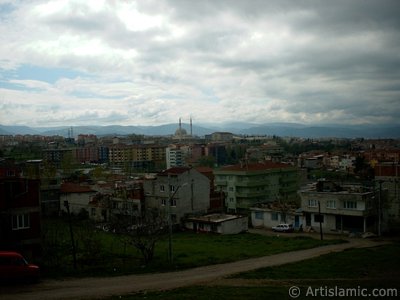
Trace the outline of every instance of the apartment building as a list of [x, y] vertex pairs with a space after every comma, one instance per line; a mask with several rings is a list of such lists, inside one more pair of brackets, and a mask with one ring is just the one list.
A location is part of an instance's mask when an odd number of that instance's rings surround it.
[[31, 179], [23, 177], [22, 170], [11, 161], [4, 159], [0, 159], [0, 248], [4, 250], [9, 250], [20, 251], [28, 257], [41, 256], [41, 229], [40, 206], [40, 180], [36, 179]]
[[259, 163], [245, 163], [223, 167], [217, 170], [214, 170], [216, 189], [225, 193], [225, 206], [228, 212], [248, 212], [248, 209], [258, 203], [264, 203], [278, 200], [287, 202], [296, 200], [299, 181], [299, 176], [298, 169], [290, 165], [267, 161]]
[[113, 145], [108, 148], [108, 154], [109, 162], [114, 165], [121, 165], [130, 164], [137, 167], [144, 166], [150, 162], [154, 165], [165, 165], [165, 159], [166, 155], [165, 150], [166, 147], [162, 145], [125, 145], [119, 144], [117, 145]]
[[145, 205], [146, 208], [155, 208], [163, 211], [166, 215], [170, 212], [173, 223], [180, 223], [186, 216], [191, 215], [203, 214], [207, 212], [210, 206], [210, 180], [204, 175], [195, 169], [187, 167], [174, 167], [157, 174], [154, 178], [148, 179], [144, 181]]
[[400, 164], [392, 162], [387, 162], [385, 163], [378, 163], [374, 166], [375, 180], [375, 185], [376, 190], [380, 193], [387, 191], [387, 201], [381, 204], [385, 209], [389, 230], [400, 232]]
[[329, 233], [367, 232], [368, 231], [377, 232], [378, 220], [375, 192], [358, 185], [340, 186], [330, 181], [321, 180], [314, 184], [309, 186], [299, 192], [301, 199], [301, 208], [305, 217], [305, 226], [310, 227], [319, 232], [320, 222], [323, 231]]
[[171, 146], [167, 147], [165, 151], [166, 163], [167, 168], [176, 167], [180, 167], [185, 166], [185, 158], [187, 155], [187, 147], [182, 147], [179, 145], [169, 145]]

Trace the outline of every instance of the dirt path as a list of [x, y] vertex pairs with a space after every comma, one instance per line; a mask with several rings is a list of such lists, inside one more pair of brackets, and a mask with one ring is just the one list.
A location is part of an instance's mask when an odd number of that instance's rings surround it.
[[358, 239], [353, 239], [349, 243], [324, 246], [311, 249], [289, 252], [274, 255], [228, 263], [202, 267], [181, 271], [166, 273], [120, 276], [116, 277], [71, 279], [62, 281], [57, 280], [47, 280], [35, 285], [7, 287], [0, 287], [0, 299], [5, 300], [11, 299], [20, 300], [27, 299], [32, 300], [36, 299], [40, 300], [51, 299], [88, 299], [101, 298], [116, 295], [122, 295], [147, 290], [164, 290], [197, 284], [205, 284], [213, 281], [220, 280], [225, 276], [264, 267], [279, 265], [303, 260], [315, 257], [332, 252], [338, 252], [348, 248], [363, 247], [370, 247], [378, 245], [382, 243]]

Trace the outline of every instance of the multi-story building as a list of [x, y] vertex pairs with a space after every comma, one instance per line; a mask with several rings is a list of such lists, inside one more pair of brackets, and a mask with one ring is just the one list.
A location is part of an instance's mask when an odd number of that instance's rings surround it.
[[385, 210], [389, 229], [389, 230], [400, 231], [400, 164], [392, 162], [394, 163], [378, 163], [374, 166], [376, 189], [380, 194], [383, 191], [387, 191], [388, 193], [387, 201], [381, 204]]
[[231, 142], [233, 139], [233, 134], [229, 132], [215, 132], [209, 135], [206, 135], [206, 140], [208, 140], [216, 142]]
[[329, 233], [358, 232], [377, 231], [378, 222], [376, 206], [376, 198], [374, 192], [361, 186], [354, 185], [350, 186], [339, 186], [329, 181], [320, 180], [317, 184], [311, 185], [299, 192], [301, 199], [301, 207], [305, 217], [305, 226], [319, 231], [321, 222], [322, 231]]
[[45, 149], [41, 152], [43, 153], [43, 158], [46, 163], [53, 165], [56, 167], [61, 167], [63, 161], [70, 158], [73, 159], [73, 150], [71, 149], [66, 149], [64, 148], [60, 149], [54, 148], [56, 149]]
[[221, 143], [210, 143], [206, 145], [205, 150], [205, 155], [208, 156], [213, 157], [217, 165], [222, 165], [226, 164], [227, 160], [227, 154], [226, 145]]
[[20, 251], [29, 257], [41, 255], [41, 236], [40, 201], [40, 180], [22, 177], [22, 170], [12, 162], [2, 159], [0, 162], [0, 248], [4, 250], [9, 250]]
[[75, 147], [72, 151], [75, 159], [78, 163], [83, 163], [98, 162], [99, 160], [99, 150], [97, 146], [84, 146], [76, 148]]
[[139, 168], [144, 168], [149, 165], [156, 166], [165, 165], [165, 159], [166, 155], [165, 150], [165, 146], [153, 144], [147, 145], [126, 145], [119, 144], [108, 147], [108, 155], [110, 164], [115, 165], [128, 165]]
[[231, 166], [226, 166], [214, 171], [215, 179], [216, 189], [224, 192], [226, 196], [225, 203], [228, 212], [247, 212], [249, 208], [258, 203], [272, 202], [277, 200], [288, 202], [297, 200], [297, 193], [299, 182], [299, 174], [297, 168], [287, 164], [268, 162], [261, 163], [244, 163]]
[[167, 147], [165, 151], [166, 155], [166, 164], [167, 168], [176, 167], [180, 167], [185, 166], [185, 149], [183, 149], [178, 145], [169, 145], [171, 146]]
[[173, 223], [178, 223], [187, 216], [206, 213], [210, 205], [210, 182], [208, 178], [195, 169], [186, 167], [174, 167], [157, 174], [155, 178], [144, 180], [145, 208], [155, 208], [163, 211], [166, 215], [170, 213]]

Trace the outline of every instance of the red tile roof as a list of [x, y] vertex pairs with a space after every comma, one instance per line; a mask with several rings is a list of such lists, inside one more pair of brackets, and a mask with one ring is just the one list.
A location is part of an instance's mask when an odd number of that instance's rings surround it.
[[60, 189], [61, 193], [83, 193], [96, 192], [93, 190], [88, 186], [82, 186], [78, 184], [69, 182], [68, 182], [60, 184], [62, 185]]

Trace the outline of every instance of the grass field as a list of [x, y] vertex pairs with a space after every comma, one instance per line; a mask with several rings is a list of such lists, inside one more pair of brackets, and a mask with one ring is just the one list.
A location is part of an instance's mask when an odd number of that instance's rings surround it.
[[50, 220], [44, 225], [45, 245], [45, 260], [41, 261], [44, 277], [83, 276], [104, 276], [151, 272], [161, 272], [235, 261], [255, 257], [268, 255], [295, 250], [306, 249], [334, 243], [344, 242], [340, 240], [320, 240], [304, 237], [264, 236], [256, 234], [246, 233], [235, 235], [198, 234], [190, 232], [182, 232], [174, 233], [172, 238], [173, 252], [173, 266], [168, 262], [168, 240], [166, 236], [157, 242], [154, 259], [148, 266], [143, 266], [142, 258], [139, 252], [130, 244], [128, 240], [116, 234], [103, 232], [102, 230], [96, 230], [87, 222], [74, 222], [73, 228], [76, 245], [78, 266], [77, 270], [72, 269], [71, 241], [68, 229], [67, 223], [59, 220]]
[[337, 287], [341, 289], [349, 289], [355, 291], [365, 289], [366, 293], [371, 293], [375, 289], [388, 293], [386, 297], [367, 297], [362, 295], [347, 297], [324, 297], [335, 299], [398, 299], [400, 295], [400, 261], [399, 257], [400, 243], [372, 248], [358, 249], [350, 249], [343, 252], [329, 254], [313, 259], [281, 266], [266, 268], [233, 276], [213, 285], [195, 286], [160, 292], [141, 293], [112, 298], [110, 299], [126, 299], [130, 300], [143, 299], [151, 300], [156, 299], [192, 299], [207, 300], [216, 299], [220, 300], [227, 299], [231, 300], [254, 299], [294, 299], [289, 296], [289, 289], [294, 286], [298, 287], [302, 294], [295, 299], [322, 299], [321, 296], [312, 296], [309, 291], [333, 289]]
[[313, 279], [317, 278], [342, 279], [385, 278], [395, 277], [400, 278], [400, 243], [371, 248], [349, 249], [339, 253], [332, 253], [303, 262], [288, 264], [283, 267], [281, 266], [264, 268], [253, 271], [235, 275], [231, 278], [258, 279], [288, 279], [309, 278]]

